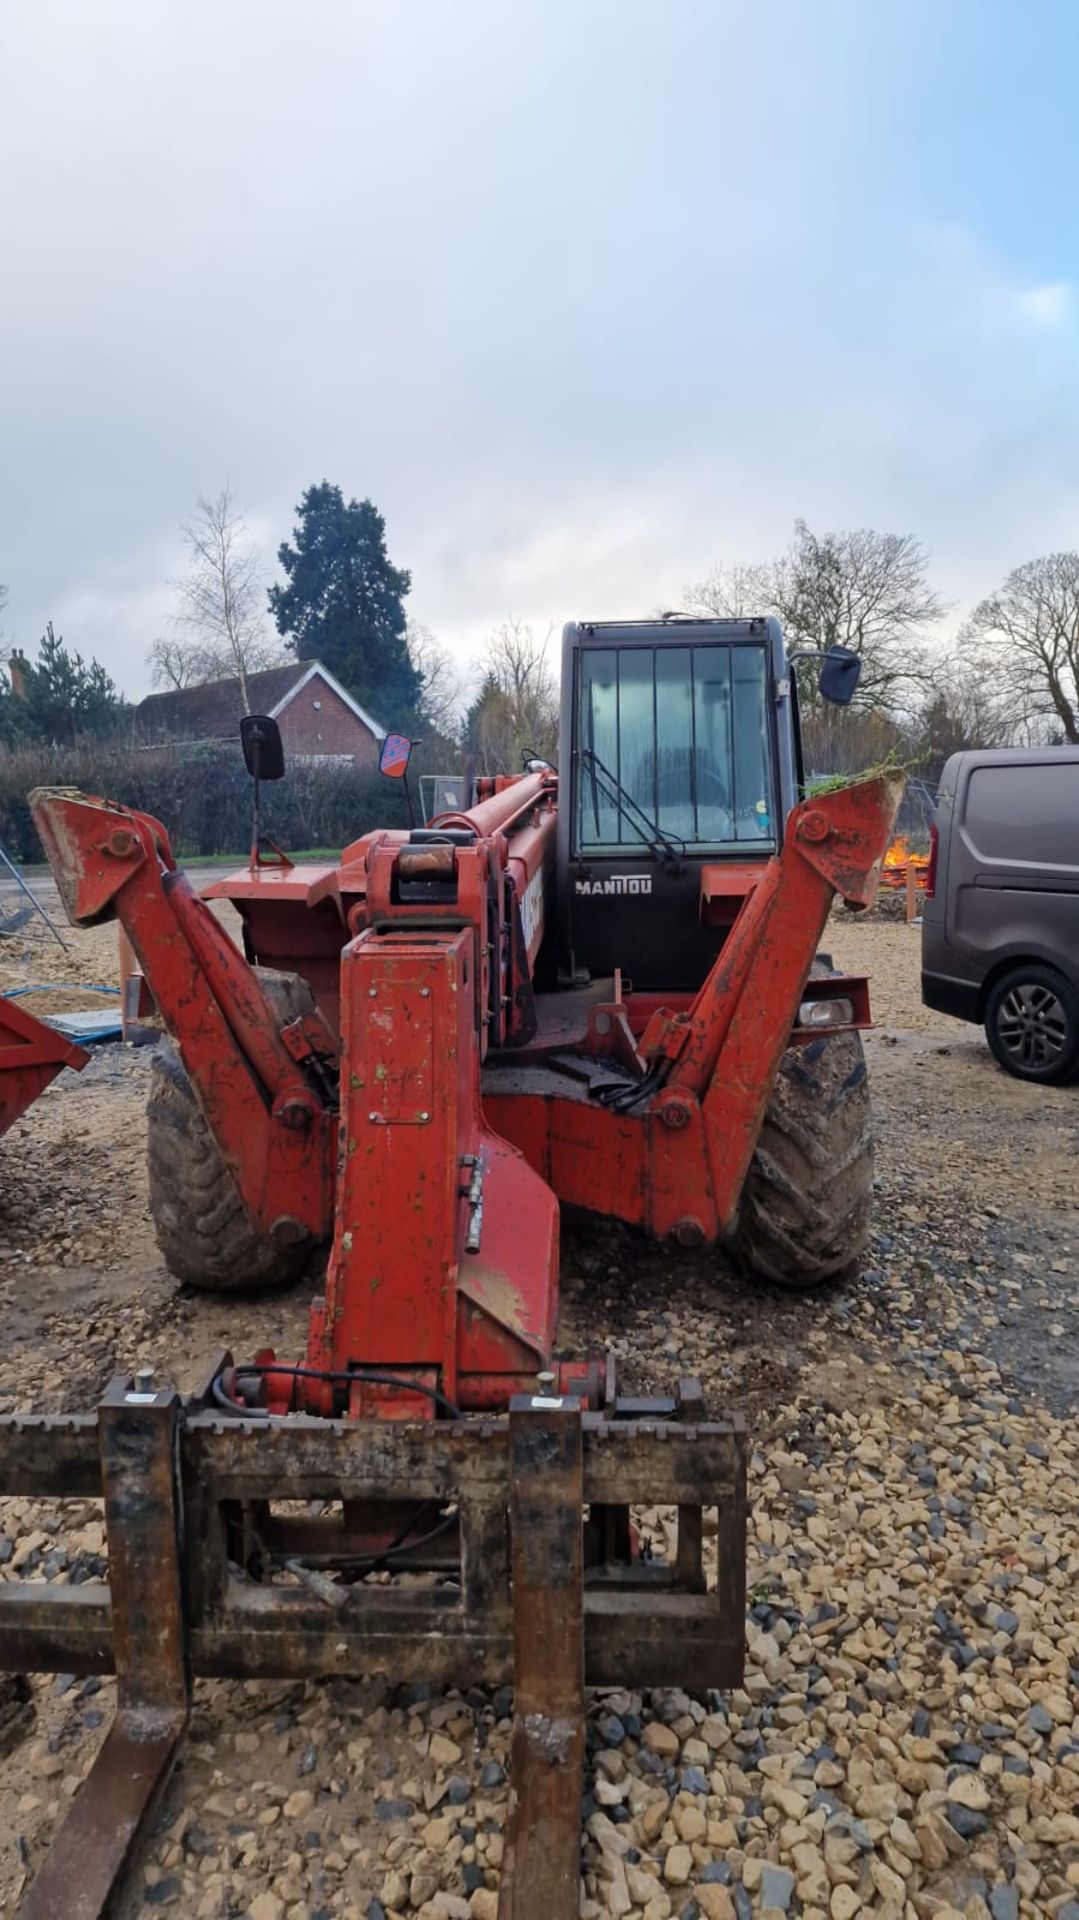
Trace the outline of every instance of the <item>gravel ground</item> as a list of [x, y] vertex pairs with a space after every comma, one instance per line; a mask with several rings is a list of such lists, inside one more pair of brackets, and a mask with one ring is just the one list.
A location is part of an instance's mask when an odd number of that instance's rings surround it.
[[[1070, 1415], [1079, 1369], [1079, 1088], [1041, 1092], [1001, 1075], [978, 1033], [923, 1010], [918, 999], [918, 933], [897, 922], [836, 915], [828, 939], [839, 965], [871, 973], [878, 1026], [867, 1040], [879, 1135], [877, 1208], [871, 1266], [861, 1285], [805, 1299], [752, 1291], [711, 1261], [670, 1255], [609, 1227], [570, 1225], [564, 1238], [564, 1330], [573, 1344], [609, 1339], [631, 1384], [662, 1386], [687, 1369], [702, 1375], [713, 1412], [742, 1406], [752, 1421], [749, 1655], [744, 1688], [731, 1696], [603, 1694], [591, 1705], [581, 1916], [747, 1917], [1056, 1915], [1079, 1920], [1079, 1655], [1077, 1443]], [[124, 1920], [153, 1911], [255, 1920], [495, 1916], [505, 1806], [509, 1695], [338, 1684], [306, 1687], [201, 1683], [179, 1765], [122, 1907]], [[66, 1074], [2, 1143], [0, 1408], [88, 1406], [111, 1371], [145, 1362], [186, 1386], [217, 1347], [303, 1346], [306, 1292], [229, 1303], [178, 1292], [161, 1267], [146, 1218], [142, 1138], [148, 1055], [110, 1047], [79, 1078]], [[9, 1914], [92, 1760], [112, 1708], [112, 1684], [59, 1677], [34, 1683], [35, 1716], [8, 1726], [12, 1750], [0, 1763], [0, 1913]], [[101, 1517], [93, 1502], [50, 1507], [0, 1504], [0, 1575], [73, 1581], [103, 1571]], [[74, 936], [70, 962], [46, 953], [37, 935], [0, 953], [0, 982], [110, 978], [112, 932]]]

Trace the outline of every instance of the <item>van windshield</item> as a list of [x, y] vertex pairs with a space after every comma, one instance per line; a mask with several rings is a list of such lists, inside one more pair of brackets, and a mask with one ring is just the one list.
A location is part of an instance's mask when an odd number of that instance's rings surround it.
[[[582, 854], [620, 851], [642, 845], [641, 815], [691, 852], [750, 846], [758, 853], [775, 844], [774, 785], [767, 694], [767, 660], [763, 644], [705, 644], [664, 647], [583, 648], [579, 657], [578, 784], [575, 824], [576, 851]], [[609, 769], [614, 781], [602, 779], [602, 768]]]

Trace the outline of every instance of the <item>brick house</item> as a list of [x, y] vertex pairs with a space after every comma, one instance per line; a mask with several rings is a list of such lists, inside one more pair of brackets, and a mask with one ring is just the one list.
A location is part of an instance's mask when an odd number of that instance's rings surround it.
[[[247, 675], [249, 710], [267, 715], [278, 721], [287, 758], [301, 760], [329, 759], [375, 767], [385, 730], [318, 660], [302, 661]], [[244, 709], [239, 679], [228, 679], [177, 691], [153, 694], [142, 700], [135, 710], [136, 731], [146, 744], [190, 742], [236, 738]]]

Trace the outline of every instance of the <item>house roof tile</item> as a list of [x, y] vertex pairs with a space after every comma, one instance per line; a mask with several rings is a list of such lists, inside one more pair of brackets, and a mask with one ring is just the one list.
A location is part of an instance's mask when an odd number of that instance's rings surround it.
[[[244, 708], [239, 678], [230, 678], [184, 689], [152, 694], [144, 698], [136, 708], [136, 724], [144, 738], [192, 740], [235, 737]], [[317, 660], [303, 660], [247, 675], [249, 711], [275, 715], [290, 698], [317, 673], [351, 708], [360, 723], [381, 740], [384, 729]]]

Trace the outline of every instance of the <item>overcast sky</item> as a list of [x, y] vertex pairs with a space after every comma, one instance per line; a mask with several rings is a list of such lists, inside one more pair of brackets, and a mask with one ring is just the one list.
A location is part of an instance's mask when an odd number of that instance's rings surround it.
[[672, 603], [717, 560], [758, 558], [785, 543], [796, 514], [819, 530], [864, 524], [916, 534], [931, 549], [933, 581], [962, 608], [1023, 559], [1079, 540], [1076, 84], [1079, 12], [1071, 0], [791, 0], [439, 0], [5, 0], [0, 15], [0, 579], [10, 587], [5, 633], [30, 649], [50, 617], [69, 642], [101, 658], [127, 694], [146, 691], [145, 647], [168, 627], [181, 521], [228, 477], [272, 559], [303, 487], [325, 477], [383, 509], [392, 559], [413, 571], [413, 614], [464, 653], [510, 612], [536, 623], [646, 613]]

